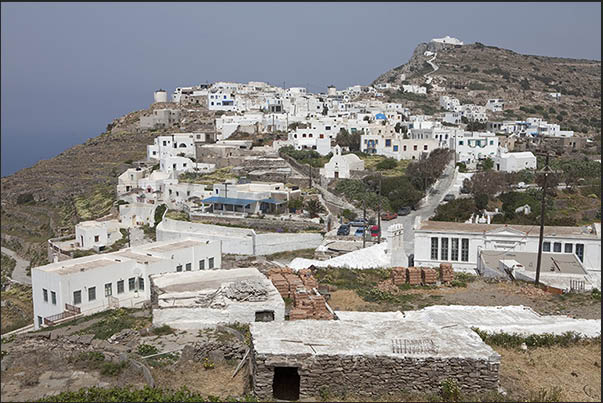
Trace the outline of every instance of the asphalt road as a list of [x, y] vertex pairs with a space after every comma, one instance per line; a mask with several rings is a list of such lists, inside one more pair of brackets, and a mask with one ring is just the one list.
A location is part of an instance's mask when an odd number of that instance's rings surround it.
[[24, 284], [31, 285], [31, 277], [26, 275], [26, 270], [30, 263], [30, 262], [25, 260], [20, 257], [13, 251], [4, 247], [1, 247], [1, 252], [16, 260], [16, 264], [12, 274], [11, 279], [16, 282]]

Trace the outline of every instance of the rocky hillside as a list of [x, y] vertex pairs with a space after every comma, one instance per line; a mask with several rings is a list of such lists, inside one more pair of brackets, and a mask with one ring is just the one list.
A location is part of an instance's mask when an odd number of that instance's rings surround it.
[[[152, 113], [152, 109], [166, 107], [161, 104], [154, 104], [148, 109], [130, 113], [111, 122], [104, 133], [81, 144], [73, 147], [53, 158], [40, 161], [33, 166], [1, 179], [1, 228], [3, 244], [32, 260], [32, 265], [43, 263], [45, 258], [45, 242], [51, 237], [73, 232], [74, 224], [84, 219], [98, 218], [109, 213], [115, 199], [115, 186], [119, 175], [136, 161], [146, 158], [146, 145], [153, 143], [154, 137], [173, 130], [141, 130], [136, 127], [140, 117]], [[185, 131], [213, 129], [209, 123], [213, 121], [213, 113], [201, 107], [196, 108], [188, 107], [181, 110], [183, 119], [179, 130]]]
[[[492, 119], [520, 119], [532, 116], [544, 117], [549, 122], [559, 123], [563, 128], [593, 136], [601, 133], [601, 62], [592, 60], [524, 55], [512, 51], [478, 43], [460, 46], [455, 46], [432, 43], [420, 43], [407, 63], [380, 75], [374, 82], [400, 84], [404, 81], [409, 83], [425, 85], [428, 73], [434, 79], [428, 87], [428, 96], [417, 96], [413, 94], [389, 93], [390, 100], [406, 100], [428, 114], [440, 111], [437, 101], [440, 95], [454, 96], [464, 103], [474, 103], [484, 105], [488, 98], [502, 98], [506, 101], [504, 113], [492, 115]], [[552, 92], [561, 92], [561, 99], [557, 101], [547, 95]], [[431, 61], [439, 68], [435, 72], [427, 60]], [[425, 56], [425, 51], [437, 53], [433, 55]], [[437, 91], [438, 86], [444, 90]]]

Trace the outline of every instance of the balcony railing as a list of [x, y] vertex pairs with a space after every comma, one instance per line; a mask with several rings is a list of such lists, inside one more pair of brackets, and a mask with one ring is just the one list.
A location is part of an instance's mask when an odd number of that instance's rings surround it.
[[53, 326], [54, 325], [58, 322], [64, 319], [72, 317], [77, 315], [78, 314], [73, 311], [64, 311], [64, 312], [44, 318], [44, 324], [49, 326]]

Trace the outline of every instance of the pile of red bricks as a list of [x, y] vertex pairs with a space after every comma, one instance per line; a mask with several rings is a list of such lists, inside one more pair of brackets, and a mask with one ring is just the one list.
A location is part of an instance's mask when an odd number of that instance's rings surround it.
[[420, 285], [422, 281], [421, 269], [416, 267], [409, 267], [406, 269], [407, 275], [407, 282], [411, 285]]
[[283, 298], [289, 298], [293, 299], [293, 307], [291, 308], [289, 316], [290, 320], [313, 319], [321, 319], [330, 320], [335, 318], [327, 308], [326, 301], [322, 295], [315, 295], [313, 289], [318, 288], [318, 282], [312, 275], [311, 270], [305, 269], [294, 273], [292, 269], [286, 268], [270, 270], [269, 277]]
[[406, 274], [407, 269], [402, 267], [396, 267], [392, 269], [391, 278], [392, 280], [394, 285], [398, 286], [406, 283], [407, 281], [407, 272]]
[[450, 263], [440, 263], [440, 281], [443, 283], [449, 283], [453, 280], [454, 276], [454, 274], [452, 266]]
[[406, 268], [402, 267], [393, 267], [391, 273], [391, 281], [394, 285], [399, 286], [403, 284], [418, 285], [431, 285], [436, 284], [439, 280], [443, 283], [449, 283], [453, 280], [454, 274], [451, 264], [441, 263], [439, 269], [434, 268], [420, 267], [410, 267]]
[[435, 269], [431, 268], [421, 268], [421, 275], [422, 283], [425, 285], [430, 285], [435, 284], [438, 280], [438, 274]]

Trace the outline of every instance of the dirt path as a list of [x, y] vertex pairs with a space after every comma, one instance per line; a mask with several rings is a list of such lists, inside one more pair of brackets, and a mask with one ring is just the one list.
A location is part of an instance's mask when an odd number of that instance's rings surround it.
[[31, 277], [27, 275], [26, 270], [30, 263], [29, 261], [25, 260], [19, 256], [13, 251], [5, 247], [1, 247], [1, 251], [15, 260], [16, 264], [12, 274], [11, 279], [16, 282], [27, 285], [31, 285]]

